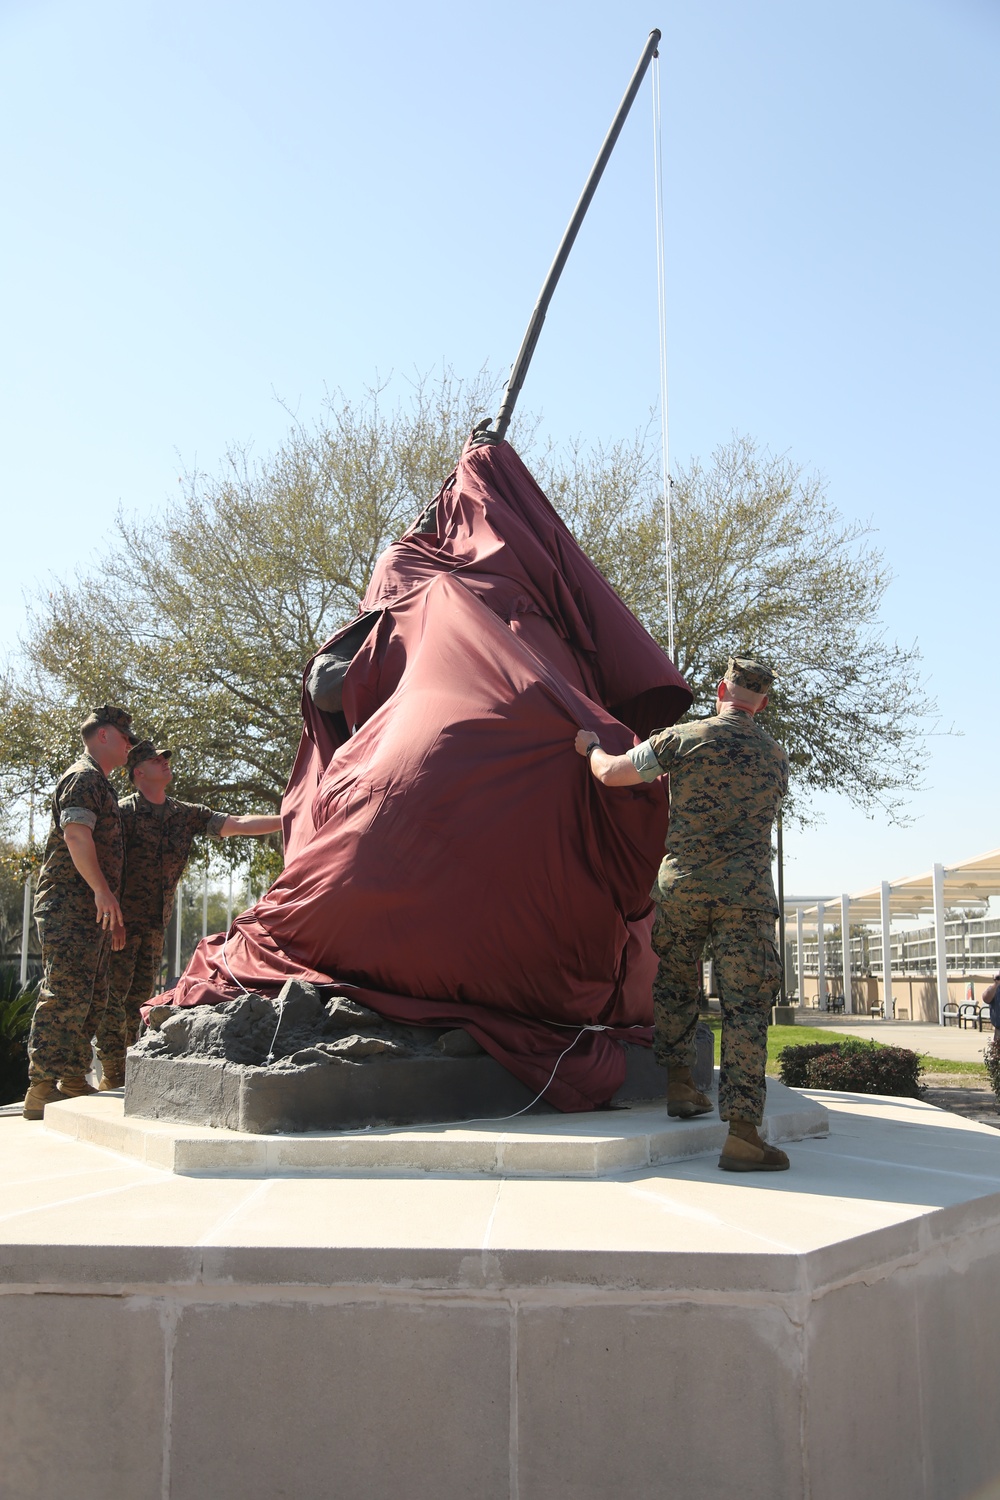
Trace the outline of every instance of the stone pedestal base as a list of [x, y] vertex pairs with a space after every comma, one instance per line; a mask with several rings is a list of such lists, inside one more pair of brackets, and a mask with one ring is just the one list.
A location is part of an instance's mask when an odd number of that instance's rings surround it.
[[714, 1154], [587, 1180], [408, 1174], [184, 1178], [18, 1118], [0, 1119], [0, 1467], [3, 1493], [32, 1500], [271, 1500], [288, 1493], [306, 1500], [672, 1500], [965, 1500], [996, 1495], [1000, 1465], [990, 1333], [1000, 1261], [1000, 1137], [917, 1102], [830, 1095], [831, 1136], [792, 1145], [789, 1173], [733, 1179], [718, 1171]]
[[[166, 1120], [260, 1135], [485, 1119], [501, 1120], [523, 1114], [557, 1113], [492, 1057], [480, 1051], [476, 1056], [401, 1058], [375, 1056], [334, 1067], [323, 1061], [287, 1070], [281, 1067], [251, 1066], [214, 1058], [150, 1054], [141, 1047], [129, 1051], [124, 1095], [126, 1116], [147, 1120]], [[667, 1070], [657, 1065], [651, 1047], [621, 1044], [626, 1060], [626, 1077], [613, 1102], [614, 1107], [645, 1099], [666, 1099]], [[693, 1076], [698, 1088], [710, 1089], [714, 1070], [714, 1039], [709, 1027], [700, 1025], [696, 1039], [698, 1054]]]

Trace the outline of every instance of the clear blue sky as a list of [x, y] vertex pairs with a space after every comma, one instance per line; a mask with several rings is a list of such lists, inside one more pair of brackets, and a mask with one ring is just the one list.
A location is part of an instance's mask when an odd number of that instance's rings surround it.
[[[993, 0], [712, 1], [458, 5], [274, 3], [0, 0], [0, 98], [5, 232], [0, 240], [5, 580], [0, 632], [9, 653], [25, 620], [22, 594], [87, 562], [108, 535], [117, 507], [149, 514], [174, 497], [182, 470], [214, 468], [232, 443], [270, 451], [289, 421], [279, 399], [310, 419], [332, 386], [356, 393], [379, 373], [508, 366], [561, 232], [650, 27], [663, 29], [672, 452], [681, 461], [740, 431], [822, 473], [840, 510], [875, 522], [896, 577], [884, 610], [889, 635], [920, 642], [943, 721], [964, 737], [935, 739], [927, 789], [912, 796], [913, 827], [896, 831], [825, 798], [826, 825], [787, 838], [789, 890], [837, 893], [1000, 846], [996, 783], [1000, 722], [997, 676], [998, 149], [1000, 9]], [[657, 399], [652, 142], [648, 84], [622, 138], [560, 287], [523, 398], [554, 436], [616, 437], [641, 426]]]

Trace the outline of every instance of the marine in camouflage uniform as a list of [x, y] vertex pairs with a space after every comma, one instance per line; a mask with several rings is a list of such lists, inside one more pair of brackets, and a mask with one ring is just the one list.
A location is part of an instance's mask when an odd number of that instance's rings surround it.
[[[26, 1118], [41, 1119], [45, 1103], [91, 1090], [85, 1079], [91, 1065], [91, 1041], [104, 1015], [107, 1000], [108, 968], [113, 940], [120, 940], [121, 918], [117, 900], [123, 867], [123, 845], [118, 802], [105, 770], [121, 764], [134, 738], [128, 713], [107, 704], [93, 713], [80, 728], [87, 748], [58, 780], [51, 801], [51, 824], [32, 908], [42, 943], [43, 976], [28, 1041], [30, 1086], [24, 1107]], [[87, 829], [87, 838], [74, 840], [72, 852], [66, 829]]]
[[135, 792], [120, 801], [126, 865], [121, 902], [126, 934], [124, 948], [112, 955], [109, 998], [104, 1020], [97, 1034], [97, 1045], [104, 1075], [101, 1087], [108, 1090], [124, 1083], [126, 1050], [138, 1037], [141, 1006], [151, 999], [160, 971], [165, 932], [173, 910], [176, 890], [186, 866], [194, 839], [202, 833], [216, 838], [232, 834], [262, 835], [280, 829], [280, 817], [231, 815], [165, 795], [170, 779], [171, 749], [157, 749], [149, 739], [136, 744], [128, 756], [127, 769], [132, 784], [141, 783]]
[[[775, 940], [777, 906], [771, 872], [771, 830], [789, 779], [787, 754], [753, 718], [774, 679], [771, 670], [747, 658], [731, 658], [720, 689], [719, 713], [709, 718], [658, 731], [625, 756], [599, 760], [593, 734], [582, 730], [577, 737], [577, 748], [593, 757], [595, 775], [613, 785], [669, 775], [670, 819], [665, 853], [652, 894], [656, 907], [652, 941], [659, 960], [654, 986], [654, 1047], [657, 1059], [675, 1075], [688, 1079], [696, 1057], [695, 1037], [700, 991], [697, 967], [707, 941], [711, 939], [723, 1018], [719, 1097], [720, 1118], [731, 1121], [731, 1132], [747, 1127], [746, 1139], [760, 1142], [756, 1132], [764, 1113], [767, 1029], [771, 1007], [780, 986], [780, 961]], [[682, 1087], [677, 1115], [701, 1114], [710, 1108], [710, 1100]], [[765, 1148], [770, 1160], [734, 1167], [725, 1154], [720, 1164], [734, 1170], [777, 1169], [787, 1165], [785, 1154]]]
[[[125, 856], [125, 873], [121, 902], [126, 934], [124, 947], [111, 958], [108, 1005], [97, 1033], [97, 1050], [108, 1086], [117, 1087], [124, 1081], [125, 1051], [138, 1037], [141, 1006], [151, 998], [160, 972], [166, 927], [172, 914], [177, 886], [182, 876], [195, 838], [203, 833], [219, 838], [228, 814], [167, 796], [158, 804], [137, 791], [119, 801]], [[171, 757], [171, 750], [157, 750], [150, 740], [135, 745], [127, 761], [128, 774], [133, 781], [137, 764], [157, 756]]]

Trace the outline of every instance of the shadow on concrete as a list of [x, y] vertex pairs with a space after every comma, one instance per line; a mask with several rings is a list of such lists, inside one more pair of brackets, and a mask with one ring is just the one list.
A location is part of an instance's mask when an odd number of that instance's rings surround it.
[[[934, 1209], [1000, 1194], [1000, 1133], [986, 1127], [976, 1130], [957, 1117], [920, 1100], [817, 1091], [801, 1091], [829, 1106], [848, 1106], [846, 1110], [831, 1109], [829, 1136], [786, 1144], [792, 1167], [787, 1172], [746, 1174], [727, 1179], [746, 1189], [796, 1196], [878, 1201]], [[702, 1155], [637, 1173], [630, 1177], [687, 1180], [726, 1180], [712, 1158]], [[863, 1118], [855, 1118], [849, 1107], [865, 1111]]]

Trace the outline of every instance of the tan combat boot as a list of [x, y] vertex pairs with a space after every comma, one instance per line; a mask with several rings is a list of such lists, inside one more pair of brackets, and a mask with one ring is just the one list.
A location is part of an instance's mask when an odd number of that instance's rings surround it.
[[106, 1063], [102, 1061], [102, 1075], [99, 1085], [99, 1091], [109, 1091], [123, 1088], [125, 1080], [125, 1066], [124, 1061]]
[[60, 1092], [54, 1080], [40, 1079], [30, 1081], [28, 1090], [25, 1097], [22, 1114], [24, 1119], [37, 1121], [43, 1119], [45, 1105], [65, 1099], [65, 1095]]
[[690, 1118], [711, 1112], [714, 1106], [708, 1097], [695, 1088], [690, 1067], [669, 1066], [668, 1071], [667, 1111], [669, 1116], [677, 1118]]
[[89, 1083], [84, 1075], [62, 1077], [59, 1081], [59, 1088], [60, 1096], [64, 1098], [75, 1098], [95, 1094], [98, 1090]]
[[790, 1165], [788, 1156], [782, 1151], [764, 1142], [753, 1122], [733, 1118], [729, 1123], [729, 1134], [725, 1142], [718, 1164], [720, 1169], [734, 1172], [779, 1171], [788, 1169]]

